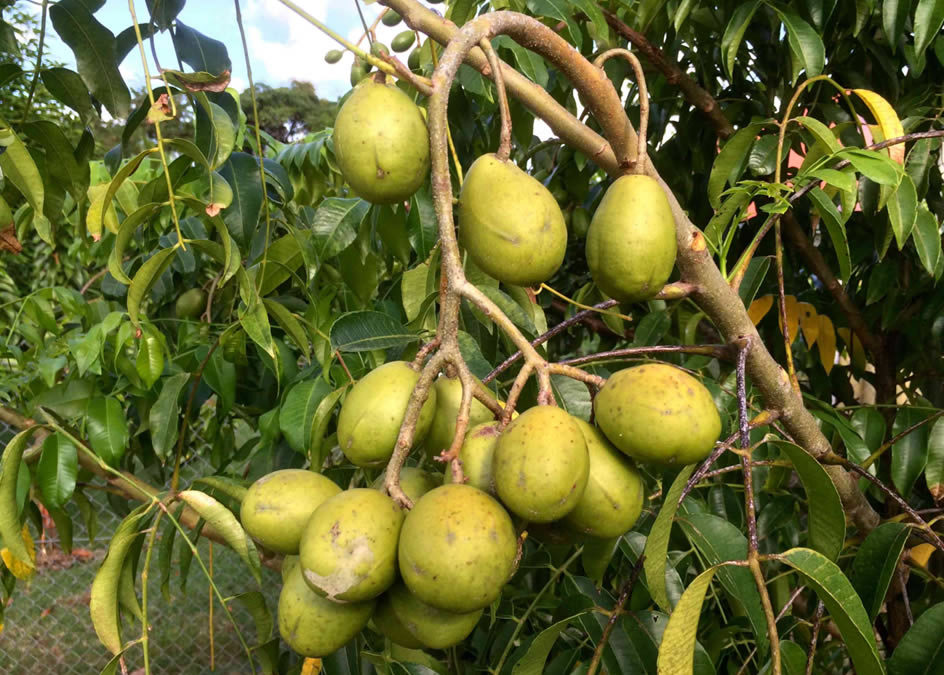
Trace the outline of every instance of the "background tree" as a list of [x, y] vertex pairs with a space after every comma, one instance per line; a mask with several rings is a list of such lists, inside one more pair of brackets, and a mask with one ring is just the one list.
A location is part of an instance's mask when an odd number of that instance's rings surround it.
[[[299, 140], [306, 134], [332, 126], [337, 110], [336, 103], [318, 98], [313, 83], [293, 80], [289, 86], [274, 87], [258, 82], [255, 87], [256, 99], [260, 120], [259, 127], [274, 138], [282, 143]], [[240, 96], [240, 101], [243, 112], [247, 117], [248, 123], [253, 124], [253, 116], [252, 99], [247, 89]]]

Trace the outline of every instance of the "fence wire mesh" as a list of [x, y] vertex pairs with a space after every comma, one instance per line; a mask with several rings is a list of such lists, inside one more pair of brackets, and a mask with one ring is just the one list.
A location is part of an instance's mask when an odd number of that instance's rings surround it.
[[[29, 582], [19, 581], [0, 621], [0, 672], [4, 675], [96, 675], [106, 666], [111, 656], [96, 636], [89, 614], [90, 585], [107, 551], [109, 539], [121, 519], [101, 491], [85, 490], [99, 521], [91, 537], [79, 509], [72, 502], [66, 506], [74, 526], [72, 553], [66, 555], [57, 539], [37, 540], [37, 572]], [[183, 588], [178, 560], [181, 544], [179, 535], [175, 543], [167, 598], [162, 594], [156, 549], [153, 555], [148, 585], [149, 659], [152, 674], [212, 673], [234, 675], [253, 672], [234, 626], [215, 598], [210, 630], [210, 585], [197, 560], [193, 560]], [[222, 545], [213, 545], [213, 579], [225, 599], [258, 587], [239, 557]], [[252, 617], [238, 602], [230, 602], [228, 606], [247, 644], [256, 644], [256, 630]], [[262, 593], [274, 618], [281, 581], [277, 573], [263, 567]], [[125, 652], [125, 664], [130, 675], [143, 674], [143, 655], [139, 644]], [[126, 641], [141, 637], [141, 622], [122, 621], [122, 638]], [[187, 467], [186, 479], [213, 472], [205, 462], [198, 460]], [[201, 538], [196, 545], [203, 563], [209, 564], [211, 543]], [[0, 449], [14, 435], [13, 430], [0, 423]], [[141, 596], [140, 568], [136, 577], [136, 589]]]

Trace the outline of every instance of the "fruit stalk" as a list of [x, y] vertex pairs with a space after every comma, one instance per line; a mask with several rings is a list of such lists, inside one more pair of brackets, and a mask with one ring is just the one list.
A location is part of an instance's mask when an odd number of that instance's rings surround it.
[[649, 100], [646, 79], [641, 65], [637, 57], [627, 49], [615, 48], [602, 53], [594, 61], [594, 65], [602, 71], [606, 60], [615, 56], [620, 56], [629, 62], [634, 71], [639, 89], [640, 111], [639, 127], [636, 140], [636, 154], [632, 160], [631, 173], [643, 173], [648, 158], [646, 144], [649, 115]]

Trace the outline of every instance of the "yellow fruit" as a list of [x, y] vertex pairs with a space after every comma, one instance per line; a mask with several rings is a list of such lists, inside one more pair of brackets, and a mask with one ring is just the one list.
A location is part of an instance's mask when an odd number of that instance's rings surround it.
[[[337, 432], [340, 448], [351, 462], [362, 467], [383, 467], [392, 454], [411, 394], [419, 378], [419, 374], [405, 361], [392, 361], [377, 368], [357, 382], [348, 394], [339, 413]], [[414, 444], [422, 442], [430, 427], [436, 410], [436, 390], [431, 386], [427, 399], [422, 408], [415, 431]]]
[[[436, 412], [424, 445], [429, 456], [434, 457], [451, 446], [455, 432], [457, 415], [461, 400], [461, 383], [458, 378], [451, 378], [444, 376], [437, 379], [434, 384], [436, 391]], [[473, 398], [471, 405], [468, 428], [484, 422], [490, 421], [495, 417], [488, 408], [477, 400]]]
[[[416, 467], [402, 467], [400, 473], [400, 486], [403, 491], [414, 503], [423, 495], [442, 484], [439, 476], [431, 474]], [[384, 471], [371, 485], [372, 488], [382, 490], [384, 485], [385, 475]]]
[[[464, 475], [468, 484], [495, 495], [494, 468], [494, 453], [500, 433], [498, 422], [488, 422], [471, 428], [468, 432], [459, 453]], [[445, 467], [444, 483], [452, 483], [452, 476], [451, 465]]]
[[701, 461], [709, 455], [721, 432], [721, 419], [710, 392], [697, 379], [677, 368], [666, 364], [652, 363], [619, 371], [610, 377], [595, 399], [595, 421], [606, 436], [617, 448], [637, 461], [666, 465], [685, 465]]
[[650, 298], [659, 292], [670, 276], [675, 262], [677, 249], [675, 221], [664, 191], [657, 181], [645, 175], [627, 175], [619, 178], [608, 188], [590, 223], [586, 241], [586, 254], [589, 269], [596, 284], [603, 292], [622, 302], [634, 302]]
[[557, 271], [563, 261], [567, 242], [567, 230], [561, 209], [547, 188], [510, 161], [499, 159], [495, 154], [487, 154], [478, 158], [468, 170], [460, 193], [458, 213], [460, 240], [472, 259], [483, 271], [502, 282], [522, 286], [534, 285], [547, 280]]
[[422, 602], [412, 594], [404, 584], [398, 582], [379, 601], [374, 616], [374, 623], [393, 641], [410, 648], [424, 647], [432, 649], [443, 649], [456, 645], [467, 637], [473, 631], [484, 611], [480, 609], [465, 613], [457, 613], [441, 610]]
[[281, 574], [283, 582], [284, 583], [293, 570], [299, 565], [299, 555], [286, 555], [281, 566]]
[[554, 406], [538, 406], [527, 410], [508, 425], [497, 441], [494, 458], [494, 476], [497, 493], [502, 502], [516, 515], [533, 522], [549, 522], [563, 517], [575, 507], [586, 486], [589, 469], [589, 458], [584, 437], [574, 418], [563, 410]]
[[277, 614], [280, 635], [291, 648], [301, 655], [311, 657], [325, 656], [337, 650], [357, 635], [366, 625], [375, 607], [375, 601], [355, 603], [336, 603], [319, 596], [309, 588], [302, 577], [301, 568], [297, 566], [288, 576], [280, 593]]
[[602, 538], [618, 537], [631, 529], [642, 511], [644, 483], [639, 473], [631, 464], [628, 459], [609, 443], [600, 431], [581, 419], [575, 419], [584, 436], [589, 456], [590, 465], [587, 485], [575, 508], [564, 519], [567, 524], [584, 534]]
[[399, 544], [399, 568], [404, 583], [419, 600], [439, 609], [460, 613], [471, 612], [488, 606], [500, 595], [502, 587], [511, 575], [517, 550], [516, 535], [509, 515], [496, 500], [480, 490], [468, 485], [450, 484], [434, 489], [418, 500], [404, 522]]
[[407, 200], [425, 181], [430, 166], [428, 133], [425, 120], [418, 106], [401, 90], [394, 85], [382, 84], [369, 77], [358, 85], [339, 111], [333, 131], [334, 150], [342, 175], [357, 194], [368, 201], [378, 204], [391, 204]]
[[285, 554], [298, 554], [301, 536], [309, 517], [323, 501], [340, 493], [342, 489], [328, 478], [312, 471], [300, 469], [286, 469], [270, 473], [260, 478], [251, 485], [242, 502], [240, 510], [240, 519], [244, 528], [254, 539], [268, 549]]
[[377, 597], [393, 584], [396, 576], [397, 546], [404, 515], [398, 505], [384, 493], [370, 488], [349, 489], [326, 501], [311, 515], [300, 544], [300, 562], [304, 579], [313, 590], [333, 601], [358, 602]]

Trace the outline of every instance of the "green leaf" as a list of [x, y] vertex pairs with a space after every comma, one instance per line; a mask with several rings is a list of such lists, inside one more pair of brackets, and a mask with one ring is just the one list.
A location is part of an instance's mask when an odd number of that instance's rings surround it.
[[218, 172], [228, 182], [233, 192], [233, 202], [223, 210], [223, 219], [234, 240], [242, 247], [247, 248], [257, 230], [262, 209], [263, 199], [258, 160], [254, 156], [241, 152], [233, 152]]
[[117, 281], [130, 286], [131, 280], [124, 271], [122, 263], [127, 245], [131, 240], [138, 226], [150, 219], [154, 212], [160, 208], [160, 204], [152, 203], [141, 206], [122, 221], [116, 234], [113, 246], [109, 254], [108, 263], [109, 272]]
[[802, 574], [821, 600], [839, 629], [858, 675], [884, 675], [884, 668], [878, 652], [870, 619], [862, 603], [848, 579], [836, 565], [818, 553], [809, 549], [793, 548], [782, 554], [781, 560]]
[[527, 6], [535, 16], [544, 17], [548, 17], [564, 22], [567, 26], [570, 37], [577, 49], [581, 51], [583, 44], [583, 35], [581, 31], [574, 12], [564, 0], [527, 0]]
[[155, 453], [162, 461], [166, 461], [170, 456], [178, 437], [178, 429], [180, 422], [180, 407], [179, 400], [180, 394], [190, 378], [190, 373], [179, 373], [165, 379], [159, 397], [149, 410], [149, 426], [151, 433], [151, 440]]
[[592, 410], [591, 398], [586, 385], [572, 378], [561, 375], [551, 375], [552, 391], [559, 406], [573, 416], [584, 420], [589, 421]]
[[869, 615], [870, 620], [874, 621], [882, 607], [888, 589], [911, 530], [904, 524], [893, 522], [887, 522], [880, 525], [867, 536], [858, 549], [850, 571], [850, 580]]
[[236, 368], [234, 364], [226, 360], [221, 349], [217, 349], [211, 356], [203, 373], [203, 381], [218, 395], [217, 410], [218, 415], [225, 415], [231, 410], [236, 398]]
[[893, 53], [894, 53], [899, 42], [903, 38], [904, 26], [911, 4], [911, 0], [883, 0], [882, 5], [882, 23], [886, 39]]
[[329, 422], [332, 418], [335, 407], [347, 389], [346, 385], [325, 396], [318, 405], [311, 421], [311, 430], [309, 438], [309, 459], [312, 470], [320, 470], [330, 447], [325, 446], [324, 439]]
[[[894, 443], [891, 449], [892, 456], [891, 473], [893, 484], [903, 498], [908, 499], [915, 481], [925, 468], [928, 457], [928, 426], [924, 424]], [[913, 425], [927, 418], [928, 412], [909, 407], [904, 407], [899, 409], [894, 421], [891, 433], [893, 437], [901, 433]]]
[[814, 187], [809, 193], [810, 198], [814, 203], [826, 227], [839, 262], [840, 277], [843, 282], [847, 282], [851, 274], [851, 260], [847, 236], [842, 218], [832, 200], [819, 187]]
[[261, 584], [261, 564], [254, 544], [232, 512], [212, 497], [203, 492], [191, 490], [186, 490], [181, 492], [179, 496], [186, 504], [192, 508], [215, 530], [219, 533], [230, 547], [237, 553], [247, 566], [257, 582]]
[[850, 420], [850, 424], [859, 436], [864, 440], [869, 453], [874, 452], [883, 442], [886, 430], [886, 424], [884, 419], [877, 409], [868, 407], [856, 409]]
[[845, 533], [845, 514], [840, 497], [830, 477], [821, 464], [800, 447], [785, 441], [774, 441], [775, 445], [787, 455], [800, 477], [807, 495], [809, 520], [808, 525], [810, 547], [819, 552], [829, 559], [835, 561], [843, 548]]
[[64, 509], [58, 508], [47, 508], [48, 511], [54, 522], [60, 545], [64, 553], [71, 556], [73, 543], [73, 523], [71, 517]]
[[127, 298], [127, 306], [129, 317], [135, 326], [140, 326], [140, 309], [141, 303], [159, 277], [165, 272], [172, 262], [178, 247], [172, 247], [158, 251], [143, 264], [134, 275], [129, 288]]
[[658, 656], [658, 675], [691, 675], [694, 671], [694, 653], [697, 629], [706, 592], [718, 568], [712, 567], [701, 573], [685, 590], [670, 617], [663, 634]]
[[87, 124], [94, 120], [97, 116], [93, 107], [89, 91], [79, 74], [67, 68], [61, 67], [55, 67], [42, 70], [41, 80], [52, 96], [65, 105], [78, 112], [83, 122]]
[[925, 476], [930, 493], [936, 502], [944, 501], [944, 418], [939, 418], [934, 424], [930, 432], [928, 442], [928, 459], [925, 471]]
[[944, 633], [944, 603], [938, 603], [925, 610], [905, 634], [896, 648], [888, 662], [888, 675], [933, 675], [944, 672], [944, 642], [941, 638]]
[[728, 139], [713, 163], [708, 182], [708, 196], [712, 207], [717, 210], [721, 205], [721, 196], [726, 184], [736, 182], [748, 159], [750, 151], [755, 141], [756, 136], [762, 125], [758, 124], [751, 124], [735, 133], [732, 137]]
[[[816, 30], [796, 14], [774, 7], [783, 22], [786, 29], [791, 50], [794, 60], [803, 62], [807, 78], [815, 77], [822, 72], [825, 62], [825, 48], [822, 40]], [[793, 81], [795, 83], [799, 69], [795, 64]]]
[[804, 116], [796, 117], [794, 121], [798, 123], [812, 133], [816, 140], [824, 145], [830, 153], [835, 153], [840, 151], [841, 147], [833, 131], [823, 123], [815, 118]]
[[[262, 281], [259, 285], [259, 294], [263, 297], [269, 295], [279, 286], [291, 277], [304, 261], [302, 250], [302, 243], [308, 241], [308, 233], [298, 232], [292, 232], [271, 243], [264, 253], [265, 259], [265, 265]], [[262, 273], [262, 261], [253, 266], [251, 272]]]
[[32, 568], [33, 564], [21, 535], [20, 516], [20, 509], [17, 497], [17, 485], [20, 471], [22, 455], [30, 438], [40, 427], [33, 426], [18, 433], [9, 441], [0, 457], [0, 538], [5, 546], [16, 559]]
[[545, 671], [545, 667], [549, 654], [560, 634], [577, 615], [556, 622], [540, 632], [531, 643], [522, 658], [515, 663], [512, 669], [512, 675], [542, 675]]
[[654, 523], [646, 540], [645, 555], [643, 566], [649, 592], [655, 603], [669, 614], [672, 610], [666, 588], [666, 566], [669, 540], [672, 526], [677, 511], [679, 497], [697, 465], [693, 464], [681, 469], [665, 496]]
[[361, 199], [355, 198], [351, 199], [328, 197], [319, 205], [312, 223], [312, 232], [314, 239], [314, 249], [318, 260], [322, 261], [335, 256], [347, 248], [357, 237], [358, 228], [369, 210], [371, 204]]
[[125, 453], [130, 436], [127, 423], [122, 405], [117, 399], [110, 397], [99, 397], [89, 401], [87, 416], [87, 429], [89, 442], [94, 452], [112, 467], [116, 467]]
[[313, 380], [302, 381], [292, 387], [286, 395], [279, 412], [279, 427], [290, 447], [299, 453], [307, 456], [310, 452], [310, 442], [314, 415], [324, 397], [332, 393], [332, 387], [321, 377]]
[[298, 318], [283, 304], [277, 301], [264, 298], [263, 302], [265, 307], [268, 312], [296, 345], [302, 355], [308, 358], [310, 352], [309, 347], [310, 343], [307, 335]]
[[[205, 154], [210, 163], [210, 169], [215, 170], [224, 164], [232, 153], [236, 139], [236, 129], [228, 113], [220, 106], [208, 100], [205, 94], [200, 93], [196, 97], [203, 103], [198, 109], [197, 122], [201, 129], [206, 129], [208, 145]], [[199, 142], [202, 137], [199, 133], [197, 137]], [[255, 163], [258, 167], [258, 159]]]
[[226, 47], [222, 42], [208, 37], [177, 20], [173, 36], [175, 50], [182, 61], [198, 72], [206, 72], [219, 75], [225, 71], [231, 71], [232, 67]]
[[914, 228], [917, 214], [917, 195], [914, 183], [909, 175], [904, 174], [898, 187], [887, 202], [888, 214], [899, 249], [903, 250]]
[[427, 260], [437, 240], [438, 234], [438, 225], [430, 190], [428, 185], [423, 185], [411, 198], [411, 207], [407, 217], [408, 238], [419, 260]]
[[0, 146], [3, 150], [0, 154], [0, 171], [5, 181], [9, 181], [24, 197], [33, 209], [34, 221], [38, 233], [45, 242], [52, 245], [53, 241], [50, 223], [43, 214], [45, 195], [43, 181], [35, 162], [24, 144], [4, 120], [0, 117]]
[[[728, 78], [733, 80], [733, 68], [736, 61], [738, 51], [747, 29], [758, 7], [763, 4], [758, 0], [749, 3], [739, 4], [732, 14], [723, 34], [721, 42], [721, 51], [723, 61]], [[712, 202], [712, 206], [717, 206]]]
[[606, 571], [621, 541], [620, 537], [604, 539], [593, 537], [587, 537], [581, 555], [581, 561], [583, 568], [587, 575], [597, 586], [601, 586]]
[[929, 275], [934, 276], [939, 261], [941, 257], [941, 238], [939, 225], [935, 217], [923, 202], [919, 205], [915, 221], [914, 242], [920, 261]]
[[276, 348], [271, 335], [271, 330], [265, 306], [258, 297], [254, 295], [249, 306], [239, 312], [239, 323], [251, 339], [275, 362], [278, 357]]
[[871, 180], [881, 185], [898, 185], [902, 175], [902, 170], [900, 166], [881, 151], [867, 150], [855, 148], [845, 148], [835, 155], [837, 159], [848, 159], [855, 169]]
[[75, 56], [78, 72], [95, 98], [99, 100], [113, 117], [121, 119], [128, 115], [130, 107], [130, 93], [118, 68], [115, 35], [96, 20], [80, 0], [61, 0], [49, 8], [49, 15], [57, 34], [72, 50]]
[[162, 345], [160, 340], [149, 328], [143, 335], [140, 341], [135, 366], [137, 373], [145, 385], [149, 389], [154, 385], [164, 370], [164, 357]]
[[273, 631], [274, 623], [271, 611], [267, 608], [265, 597], [260, 591], [249, 591], [235, 596], [228, 599], [228, 602], [237, 601], [242, 604], [253, 618], [256, 628], [257, 644], [262, 644], [270, 639]]
[[404, 346], [418, 340], [418, 336], [410, 333], [394, 317], [382, 312], [366, 310], [342, 314], [332, 325], [329, 332], [331, 349], [346, 352], [356, 352]]
[[532, 320], [518, 304], [507, 294], [493, 286], [482, 285], [477, 287], [482, 294], [486, 296], [505, 313], [512, 322], [526, 334], [532, 336], [537, 336], [536, 328]]
[[919, 0], [914, 17], [914, 46], [916, 57], [920, 58], [935, 37], [939, 35], [944, 21], [944, 0]]

